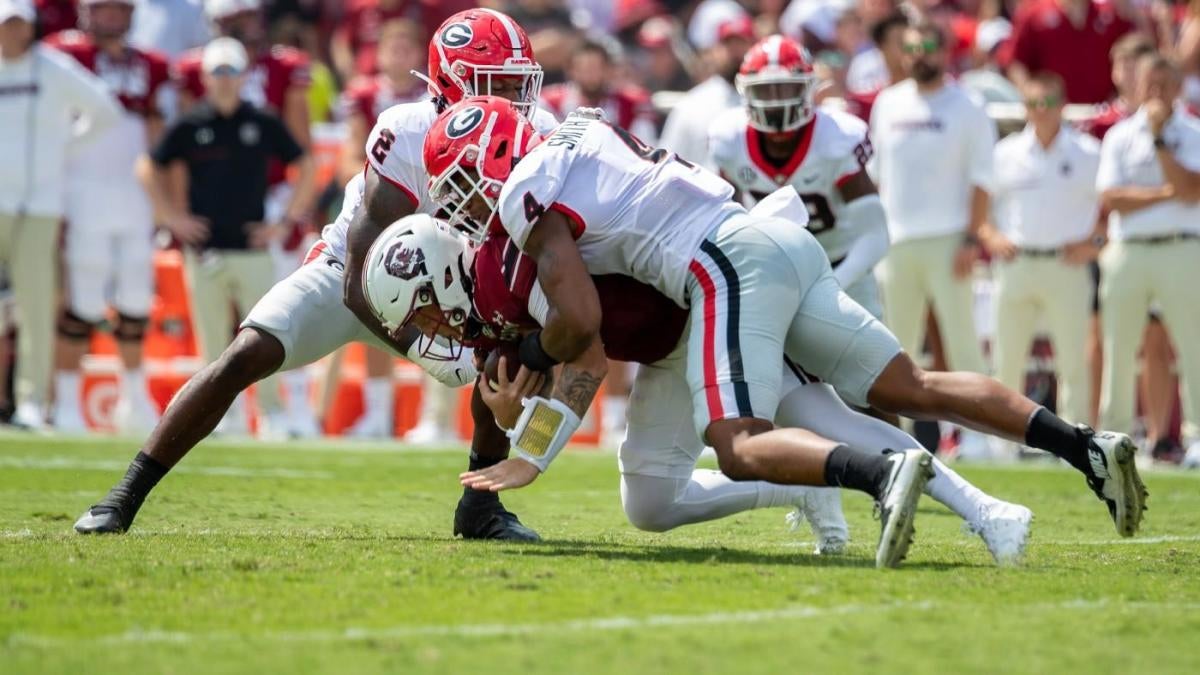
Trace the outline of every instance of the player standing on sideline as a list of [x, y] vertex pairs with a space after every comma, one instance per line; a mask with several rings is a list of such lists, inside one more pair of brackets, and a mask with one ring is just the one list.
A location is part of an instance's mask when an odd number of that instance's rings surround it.
[[463, 101], [439, 118], [425, 140], [425, 165], [432, 177], [430, 192], [454, 226], [478, 242], [501, 226], [535, 262], [549, 308], [545, 328], [522, 339], [522, 364], [539, 371], [562, 362], [553, 397], [529, 396], [519, 419], [497, 418], [515, 440], [518, 458], [463, 475], [466, 486], [498, 490], [528, 485], [547, 466], [577, 428], [605, 374], [598, 302], [590, 274], [627, 273], [690, 309], [686, 371], [698, 435], [715, 448], [722, 471], [732, 479], [850, 487], [873, 495], [881, 504], [883, 529], [877, 563], [896, 565], [907, 549], [917, 495], [931, 471], [929, 455], [911, 450], [884, 457], [828, 443], [814, 447], [812, 437], [796, 429], [774, 429], [783, 357], [805, 360], [816, 377], [833, 385], [851, 403], [917, 418], [944, 418], [1055, 453], [1083, 473], [1123, 536], [1132, 536], [1140, 524], [1145, 494], [1133, 462], [1134, 447], [1127, 436], [1071, 426], [1028, 399], [976, 372], [926, 373], [905, 354], [889, 331], [840, 290], [823, 251], [809, 233], [788, 220], [751, 216], [731, 200], [733, 188], [716, 177], [599, 120], [573, 115], [531, 151], [536, 133], [510, 104], [492, 96]]
[[49, 37], [48, 43], [75, 58], [84, 67], [97, 74], [125, 109], [119, 124], [68, 158], [64, 244], [66, 295], [58, 326], [54, 426], [58, 431], [82, 433], [87, 427], [81, 408], [82, 386], [79, 369], [96, 325], [102, 322], [110, 299], [118, 318], [113, 330], [123, 367], [119, 378], [118, 397], [113, 416], [115, 428], [125, 433], [149, 431], [160, 416], [150, 396], [142, 363], [143, 339], [152, 300], [154, 279], [153, 248], [154, 221], [151, 204], [134, 171], [138, 158], [157, 142], [162, 130], [163, 106], [169, 95], [168, 64], [162, 55], [134, 48], [126, 42], [135, 7], [133, 0], [84, 0], [81, 4], [81, 30], [64, 31]]
[[1183, 394], [1182, 400], [1189, 457], [1200, 457], [1200, 313], [1196, 310], [1195, 292], [1178, 276], [1200, 259], [1200, 128], [1200, 123], [1175, 105], [1182, 85], [1179, 68], [1162, 56], [1146, 56], [1138, 65], [1138, 112], [1112, 127], [1102, 142], [1096, 188], [1109, 212], [1109, 243], [1100, 255], [1104, 370], [1100, 414], [1102, 423], [1127, 429], [1133, 427], [1136, 348], [1152, 302], [1157, 300], [1165, 326], [1175, 339]]
[[[470, 10], [450, 17], [431, 40], [429, 69], [433, 99], [392, 108], [381, 117], [368, 142], [369, 168], [349, 183], [338, 220], [326, 227], [301, 268], [277, 285], [251, 310], [238, 335], [221, 357], [194, 376], [178, 394], [120, 482], [74, 524], [79, 533], [122, 532], [129, 528], [147, 495], [164, 475], [214, 428], [239, 392], [277, 370], [308, 364], [353, 341], [362, 341], [414, 361], [446, 386], [461, 386], [474, 380], [475, 369], [469, 354], [450, 360], [415, 330], [390, 334], [367, 309], [352, 313], [351, 308], [366, 306], [361, 294], [362, 256], [385, 225], [416, 211], [433, 209], [420, 156], [422, 139], [437, 117], [438, 108], [476, 92], [501, 92], [518, 100], [524, 108], [533, 111], [542, 76], [523, 31], [505, 15], [488, 10]], [[538, 540], [538, 535], [505, 509], [495, 494], [466, 489], [455, 513], [454, 533], [477, 539]], [[501, 432], [493, 425], [477, 425], [469, 468], [489, 467], [507, 456], [507, 445], [488, 440]], [[553, 127], [544, 112], [539, 124]], [[486, 409], [477, 395], [471, 404]]]
[[715, 120], [709, 130], [709, 150], [721, 174], [737, 188], [743, 202], [749, 207], [782, 185], [792, 184], [809, 210], [808, 228], [829, 256], [835, 278], [849, 296], [880, 320], [882, 311], [872, 270], [888, 251], [887, 222], [878, 193], [865, 168], [872, 152], [866, 124], [850, 114], [816, 108], [812, 99], [818, 81], [803, 47], [788, 38], [776, 35], [761, 40], [748, 52], [736, 80], [746, 106], [726, 112]]
[[[752, 509], [795, 505], [788, 519], [795, 527], [807, 518], [816, 538], [816, 554], [842, 553], [848, 533], [837, 490], [777, 484], [760, 481], [734, 481], [720, 472], [695, 468], [704, 446], [690, 422], [692, 401], [685, 381], [675, 370], [687, 347], [682, 341], [688, 312], [647, 285], [620, 274], [593, 276], [601, 308], [601, 337], [607, 357], [642, 363], [631, 433], [620, 447], [621, 501], [628, 520], [640, 529], [659, 532]], [[382, 319], [396, 325], [417, 324], [430, 336], [439, 329], [467, 345], [487, 349], [541, 328], [548, 305], [536, 277], [536, 265], [502, 233], [492, 233], [477, 250], [448, 236], [443, 225], [426, 216], [412, 216], [396, 222], [375, 242], [367, 268], [368, 296]], [[871, 451], [918, 447], [917, 441], [891, 425], [852, 412], [828, 385], [809, 379], [799, 365], [789, 363], [783, 371], [783, 393], [775, 420], [782, 426], [797, 427]], [[989, 497], [935, 459], [927, 493], [962, 516], [1001, 565], [1018, 561], [1023, 550], [1032, 514], [1027, 508]], [[537, 382], [527, 374], [509, 384], [506, 367], [497, 370], [500, 381], [495, 391], [485, 384], [484, 397], [490, 404], [520, 407], [520, 397], [511, 397], [512, 389], [523, 395], [535, 393]], [[450, 269], [451, 275], [428, 273], [400, 279], [385, 269], [394, 249], [413, 260], [424, 259], [428, 270]], [[460, 268], [470, 271], [465, 277], [455, 274]]]

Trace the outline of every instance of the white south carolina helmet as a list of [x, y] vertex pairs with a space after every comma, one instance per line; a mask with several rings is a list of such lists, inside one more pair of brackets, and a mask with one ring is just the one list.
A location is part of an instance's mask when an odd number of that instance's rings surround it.
[[[468, 271], [471, 260], [463, 240], [452, 233], [444, 223], [427, 214], [413, 214], [397, 221], [382, 232], [369, 249], [363, 271], [364, 293], [372, 312], [389, 332], [405, 327], [418, 309], [436, 302], [442, 311], [444, 325], [460, 330], [464, 328], [471, 311], [472, 303]], [[457, 359], [463, 345], [455, 343], [450, 353], [438, 353], [432, 349], [438, 341], [423, 340], [420, 356], [438, 359]]]

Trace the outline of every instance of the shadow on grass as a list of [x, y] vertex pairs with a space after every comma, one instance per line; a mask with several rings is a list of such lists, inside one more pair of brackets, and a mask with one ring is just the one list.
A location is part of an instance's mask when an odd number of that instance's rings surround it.
[[[624, 560], [634, 562], [657, 562], [708, 565], [712, 564], [731, 565], [783, 565], [791, 567], [874, 568], [874, 558], [847, 556], [820, 556], [794, 551], [771, 552], [729, 548], [717, 545], [705, 547], [670, 545], [630, 545], [552, 540], [522, 547], [500, 549], [504, 555], [521, 556], [568, 557], [592, 558], [600, 560]], [[903, 563], [904, 568], [935, 570], [990, 567], [966, 562], [927, 562]]]

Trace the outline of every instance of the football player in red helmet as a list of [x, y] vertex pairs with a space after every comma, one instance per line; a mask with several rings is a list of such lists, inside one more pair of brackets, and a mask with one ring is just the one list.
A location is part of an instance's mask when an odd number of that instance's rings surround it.
[[[686, 368], [679, 370], [689, 388], [696, 431], [714, 447], [723, 472], [733, 479], [851, 487], [875, 496], [884, 512], [877, 565], [894, 566], [905, 556], [917, 497], [926, 479], [935, 475], [930, 457], [910, 449], [889, 461], [842, 446], [829, 447], [794, 429], [776, 429], [771, 421], [778, 406], [779, 363], [786, 357], [807, 365], [851, 403], [922, 419], [945, 419], [1055, 454], [1083, 474], [1122, 536], [1132, 536], [1140, 526], [1146, 492], [1133, 461], [1134, 446], [1128, 435], [1073, 426], [1024, 396], [983, 375], [967, 372], [927, 373], [906, 354], [889, 330], [843, 292], [818, 241], [791, 221], [749, 213], [731, 202], [733, 190], [726, 182], [664, 151], [652, 149], [601, 119], [572, 115], [500, 177], [490, 165], [467, 162], [465, 146], [502, 149], [515, 144], [516, 110], [486, 101], [496, 123], [449, 131], [463, 110], [486, 103], [469, 99], [448, 110], [429, 131], [426, 146], [445, 144], [428, 168], [436, 183], [443, 172], [458, 172], [469, 179], [443, 207], [459, 207], [452, 200], [469, 198], [468, 210], [476, 221], [494, 214], [513, 241], [536, 262], [549, 309], [544, 329], [522, 341], [522, 363], [544, 371], [546, 364], [563, 363], [553, 397], [528, 397], [519, 408], [499, 410], [496, 418], [514, 430], [520, 457], [462, 477], [465, 486], [500, 490], [532, 483], [579, 423], [605, 374], [598, 295], [589, 275], [621, 270], [690, 309]], [[487, 204], [485, 181], [503, 180], [497, 205]], [[522, 432], [534, 418], [545, 433], [527, 437]], [[653, 415], [668, 420], [675, 411], [660, 410]], [[642, 405], [668, 405], [651, 399]]]
[[430, 87], [440, 110], [467, 97], [479, 95], [495, 95], [510, 99], [515, 107], [526, 116], [531, 114], [540, 96], [543, 74], [541, 66], [535, 61], [529, 38], [516, 22], [506, 15], [492, 10], [480, 9], [460, 12], [443, 23], [429, 44], [429, 75]]
[[[446, 124], [427, 135], [423, 147], [423, 161], [431, 175], [429, 186], [430, 196], [452, 227], [468, 235], [474, 241], [482, 243], [494, 221], [500, 190], [517, 160], [542, 140], [525, 117], [506, 115], [505, 110], [514, 107], [508, 100], [493, 96], [471, 98], [471, 104], [458, 107]], [[474, 142], [456, 142], [465, 137], [472, 137]]]
[[[250, 310], [239, 334], [218, 360], [203, 369], [180, 392], [132, 464], [124, 479], [75, 523], [80, 533], [127, 531], [151, 487], [211, 431], [238, 393], [269, 374], [302, 366], [354, 341], [370, 343], [414, 362], [449, 387], [472, 383], [476, 371], [469, 354], [459, 361], [439, 361], [423, 356], [416, 329], [393, 334], [372, 314], [363, 294], [363, 269], [369, 247], [386, 226], [415, 212], [434, 213], [421, 156], [422, 140], [446, 102], [477, 93], [492, 93], [526, 106], [534, 127], [548, 131], [557, 124], [551, 115], [532, 107], [542, 80], [527, 37], [513, 19], [493, 10], [473, 9], [451, 16], [434, 35], [431, 93], [438, 99], [396, 105], [381, 114], [366, 143], [367, 167], [347, 185], [343, 210], [306, 257], [306, 264], [277, 285]], [[466, 488], [454, 515], [454, 534], [478, 539], [537, 540], [537, 533], [521, 524], [493, 493]], [[508, 455], [508, 440], [493, 422], [489, 411], [477, 394], [471, 403], [476, 423], [469, 469], [492, 466]], [[259, 0], [229, 0], [228, 5]]]

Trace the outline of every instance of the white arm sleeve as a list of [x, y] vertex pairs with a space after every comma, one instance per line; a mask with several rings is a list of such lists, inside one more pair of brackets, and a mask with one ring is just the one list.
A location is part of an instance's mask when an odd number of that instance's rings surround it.
[[549, 302], [539, 282], [535, 280], [531, 289], [528, 300], [527, 310], [531, 317], [540, 325], [545, 326], [550, 306], [549, 308]]
[[839, 265], [834, 269], [833, 274], [842, 287], [846, 288], [866, 275], [887, 253], [890, 243], [885, 215], [880, 198], [877, 194], [866, 195], [846, 204], [842, 210], [841, 219], [862, 234], [853, 243], [850, 250]]

